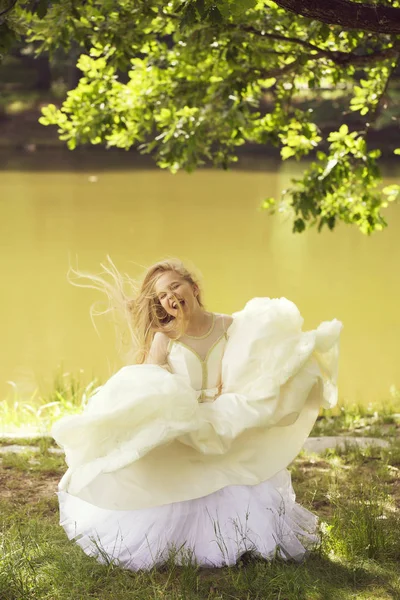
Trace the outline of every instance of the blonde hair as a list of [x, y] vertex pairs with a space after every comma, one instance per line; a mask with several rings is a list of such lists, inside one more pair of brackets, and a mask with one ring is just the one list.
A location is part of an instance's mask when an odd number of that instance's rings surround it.
[[[198, 277], [186, 267], [180, 259], [170, 258], [158, 262], [147, 268], [141, 282], [132, 278], [128, 274], [119, 272], [109, 255], [106, 264], [101, 262], [102, 272], [97, 275], [83, 272], [78, 269], [69, 268], [68, 277], [70, 283], [79, 287], [87, 287], [102, 291], [106, 294], [108, 301], [107, 307], [101, 311], [96, 308], [96, 304], [91, 307], [90, 312], [92, 321], [97, 331], [93, 317], [99, 315], [113, 312], [117, 318], [114, 322], [118, 333], [118, 337], [123, 347], [123, 338], [120, 334], [121, 326], [128, 331], [129, 356], [130, 361], [139, 364], [144, 363], [149, 352], [155, 333], [160, 330], [173, 338], [180, 337], [183, 333], [186, 325], [182, 308], [178, 302], [179, 315], [178, 319], [168, 314], [162, 306], [155, 291], [155, 284], [162, 274], [172, 271], [176, 273], [193, 286], [198, 288], [197, 300], [200, 307], [204, 308]], [[86, 278], [87, 284], [83, 282]]]

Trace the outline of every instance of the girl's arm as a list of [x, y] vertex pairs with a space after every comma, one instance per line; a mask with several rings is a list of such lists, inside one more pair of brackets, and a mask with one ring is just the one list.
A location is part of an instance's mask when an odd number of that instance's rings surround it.
[[169, 337], [162, 332], [156, 332], [154, 336], [152, 344], [148, 355], [145, 362], [147, 364], [155, 364], [160, 366], [164, 368], [168, 368], [167, 360], [168, 352]]

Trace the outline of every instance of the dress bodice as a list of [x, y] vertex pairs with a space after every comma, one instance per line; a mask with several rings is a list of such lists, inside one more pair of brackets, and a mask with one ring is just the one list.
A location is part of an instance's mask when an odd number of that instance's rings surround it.
[[179, 340], [170, 340], [168, 348], [167, 359], [170, 370], [174, 373], [183, 376], [190, 384], [194, 389], [200, 391], [199, 402], [212, 402], [220, 392], [221, 380], [221, 368], [222, 360], [227, 340], [226, 328], [222, 331], [215, 330], [214, 335], [207, 336], [207, 340], [202, 339], [201, 351], [199, 346], [187, 339], [185, 341]]

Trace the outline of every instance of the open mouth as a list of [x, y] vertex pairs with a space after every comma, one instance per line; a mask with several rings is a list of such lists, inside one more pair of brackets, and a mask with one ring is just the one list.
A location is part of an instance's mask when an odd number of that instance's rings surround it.
[[178, 305], [182, 306], [183, 307], [185, 303], [184, 300], [177, 300], [179, 301], [174, 301], [171, 303], [171, 307], [174, 309], [178, 309]]

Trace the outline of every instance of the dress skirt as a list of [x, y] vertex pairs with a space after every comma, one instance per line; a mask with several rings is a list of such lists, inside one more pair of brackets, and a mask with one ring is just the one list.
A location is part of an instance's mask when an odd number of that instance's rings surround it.
[[165, 563], [170, 556], [178, 566], [189, 563], [204, 567], [217, 567], [234, 565], [245, 552], [251, 551], [260, 557], [271, 559], [276, 556], [301, 562], [308, 550], [315, 548], [319, 542], [317, 517], [296, 502], [289, 471], [284, 469], [270, 479], [254, 486], [232, 485], [200, 498], [137, 510], [109, 510], [98, 507], [62, 491], [58, 493], [60, 508], [60, 522], [69, 537], [81, 546], [86, 554], [94, 557], [103, 564], [112, 563], [134, 571], [147, 570]]

